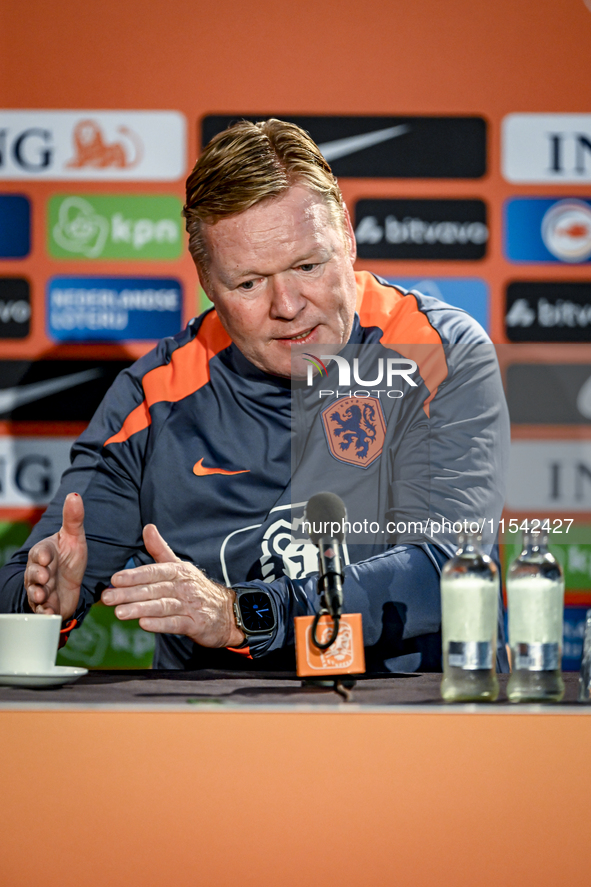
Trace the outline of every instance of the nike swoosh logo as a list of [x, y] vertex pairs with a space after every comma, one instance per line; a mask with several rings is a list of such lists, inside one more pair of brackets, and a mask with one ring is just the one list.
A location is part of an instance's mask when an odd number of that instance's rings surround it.
[[328, 163], [385, 141], [398, 137], [406, 133], [410, 130], [410, 126], [406, 124], [402, 124], [393, 127], [327, 142], [317, 146]]
[[19, 407], [59, 392], [98, 378], [103, 375], [103, 370], [99, 367], [64, 376], [16, 387], [8, 388], [0, 391], [0, 414], [11, 411]]
[[210, 468], [203, 466], [203, 458], [202, 458], [196, 462], [193, 468], [193, 473], [197, 476], [205, 476], [218, 474], [219, 475], [234, 475], [251, 472], [249, 470], [230, 471], [219, 468]]

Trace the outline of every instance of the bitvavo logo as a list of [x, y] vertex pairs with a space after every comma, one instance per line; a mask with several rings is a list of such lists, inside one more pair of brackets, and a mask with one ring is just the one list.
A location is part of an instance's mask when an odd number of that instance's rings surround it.
[[[305, 352], [302, 357], [308, 363], [306, 384], [310, 388], [314, 383], [314, 376], [315, 370], [321, 378], [328, 376], [328, 370], [325, 361], [334, 361], [338, 368], [338, 390], [328, 389], [319, 389], [318, 398], [334, 396], [339, 397], [347, 396], [352, 397], [375, 397], [379, 398], [383, 392], [389, 398], [397, 399], [404, 396], [404, 391], [393, 388], [394, 380], [401, 378], [414, 388], [419, 386], [410, 376], [417, 371], [417, 362], [407, 358], [379, 358], [377, 364], [376, 377], [371, 379], [361, 379], [359, 365], [359, 358], [354, 358], [352, 362], [352, 372], [354, 383], [364, 387], [354, 390], [351, 381], [351, 368], [349, 360], [341, 355], [323, 355], [317, 356]], [[385, 388], [378, 388], [385, 381]]]

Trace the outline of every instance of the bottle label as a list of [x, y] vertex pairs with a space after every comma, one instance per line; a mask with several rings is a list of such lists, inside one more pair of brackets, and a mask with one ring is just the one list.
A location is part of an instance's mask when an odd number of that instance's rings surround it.
[[516, 645], [515, 654], [515, 670], [542, 671], [551, 671], [559, 669], [559, 643], [520, 643]]
[[493, 646], [491, 641], [450, 641], [448, 647], [448, 664], [452, 667], [457, 667], [467, 670], [491, 669], [493, 662]]

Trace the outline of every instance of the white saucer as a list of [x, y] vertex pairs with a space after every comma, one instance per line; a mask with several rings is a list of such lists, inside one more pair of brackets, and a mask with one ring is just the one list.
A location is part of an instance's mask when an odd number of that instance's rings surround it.
[[12, 672], [0, 674], [0, 685], [9, 686], [34, 687], [57, 687], [65, 684], [74, 682], [79, 678], [88, 673], [88, 669], [55, 665], [50, 671], [42, 673], [28, 672]]

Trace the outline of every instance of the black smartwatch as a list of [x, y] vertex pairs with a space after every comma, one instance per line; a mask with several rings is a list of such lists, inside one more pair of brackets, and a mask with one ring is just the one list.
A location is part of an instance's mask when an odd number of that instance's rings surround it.
[[252, 641], [263, 641], [271, 638], [277, 626], [277, 620], [273, 600], [268, 593], [258, 588], [234, 586], [236, 598], [233, 604], [233, 608], [237, 626], [245, 633], [244, 647]]

